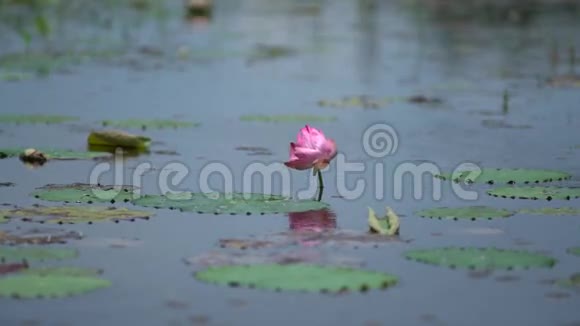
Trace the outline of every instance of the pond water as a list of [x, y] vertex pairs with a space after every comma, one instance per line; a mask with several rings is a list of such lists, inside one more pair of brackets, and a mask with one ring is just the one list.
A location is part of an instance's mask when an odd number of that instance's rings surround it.
[[[29, 15], [2, 8], [3, 24], [0, 70], [6, 80], [0, 82], [0, 113], [71, 115], [81, 120], [53, 125], [0, 125], [1, 148], [27, 147], [87, 150], [87, 134], [104, 119], [161, 118], [200, 122], [195, 128], [132, 131], [153, 138], [151, 153], [124, 158], [122, 178], [131, 184], [134, 168], [147, 161], [154, 168], [140, 179], [143, 193], [160, 193], [159, 179], [169, 162], [188, 167], [187, 177], [171, 189], [200, 191], [200, 173], [210, 164], [222, 164], [232, 171], [234, 191], [264, 192], [262, 183], [243, 184], [243, 173], [250, 164], [287, 161], [289, 143], [307, 122], [336, 141], [340, 158], [362, 164], [364, 171], [340, 175], [336, 159], [324, 173], [324, 200], [336, 216], [335, 229], [367, 231], [367, 206], [381, 214], [388, 205], [401, 217], [400, 241], [371, 246], [342, 245], [322, 247], [297, 246], [299, 255], [335, 261], [355, 261], [365, 268], [399, 276], [398, 284], [385, 290], [339, 294], [278, 292], [206, 284], [193, 278], [194, 267], [184, 260], [219, 249], [219, 239], [261, 237], [289, 231], [294, 219], [286, 214], [219, 215], [159, 209], [149, 221], [63, 225], [57, 228], [81, 231], [85, 238], [57, 246], [79, 249], [78, 259], [46, 264], [100, 268], [113, 286], [72, 298], [35, 300], [1, 299], [0, 325], [254, 325], [258, 324], [353, 325], [576, 325], [580, 323], [579, 292], [547, 281], [566, 278], [580, 271], [580, 259], [565, 250], [580, 246], [580, 221], [579, 217], [518, 214], [506, 219], [456, 221], [420, 218], [416, 212], [426, 208], [483, 205], [511, 210], [547, 207], [580, 207], [579, 201], [506, 199], [487, 196], [490, 185], [472, 185], [479, 195], [476, 201], [462, 199], [444, 182], [441, 198], [433, 198], [437, 186], [425, 175], [419, 198], [412, 194], [416, 189], [410, 176], [397, 183], [401, 165], [425, 162], [445, 173], [468, 161], [489, 168], [523, 168], [561, 170], [572, 175], [570, 180], [549, 185], [578, 186], [580, 179], [580, 94], [578, 80], [567, 87], [555, 87], [548, 82], [551, 77], [575, 76], [580, 46], [580, 8], [577, 4], [532, 2], [525, 5], [492, 5], [485, 11], [467, 4], [446, 8], [434, 1], [215, 1], [210, 19], [185, 19], [181, 1], [141, 1], [146, 8], [136, 9], [106, 1], [77, 8], [61, 4], [41, 8], [53, 28], [47, 40], [34, 34], [27, 49], [9, 18]], [[405, 251], [446, 246], [493, 247], [541, 252], [558, 260], [553, 268], [478, 273], [406, 260]], [[13, 182], [13, 187], [0, 187], [0, 202], [18, 206], [57, 205], [28, 196], [35, 188], [50, 184], [87, 183], [98, 161], [53, 161], [34, 169], [14, 158], [0, 159], [0, 182]], [[396, 132], [397, 149], [376, 159], [365, 150], [364, 131], [378, 123], [389, 124]], [[261, 122], [239, 120], [244, 115], [283, 115], [335, 117], [334, 121]], [[373, 100], [387, 99], [380, 108], [335, 108], [325, 104], [350, 96], [367, 96]], [[308, 186], [310, 172], [291, 170], [292, 195]], [[352, 189], [358, 179], [367, 183], [363, 193], [355, 198], [344, 198], [343, 184]], [[415, 95], [440, 99], [441, 103], [415, 103], [398, 99]], [[1, 231], [33, 228], [29, 222], [9, 221]], [[263, 147], [268, 153], [254, 156], [235, 148], [242, 146]], [[224, 191], [224, 184], [217, 175], [208, 182], [213, 191]], [[378, 197], [374, 188], [377, 178], [384, 182], [384, 195]], [[85, 52], [82, 62], [58, 51]], [[107, 172], [100, 182], [112, 184], [116, 175]], [[273, 192], [281, 192], [281, 178], [273, 178]], [[177, 155], [155, 154], [159, 151], [175, 151]], [[378, 165], [383, 172], [382, 178], [374, 171]]]

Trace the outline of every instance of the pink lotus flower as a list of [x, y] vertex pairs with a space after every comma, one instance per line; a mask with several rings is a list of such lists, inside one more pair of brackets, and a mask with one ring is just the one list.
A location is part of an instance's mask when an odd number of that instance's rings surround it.
[[314, 128], [307, 125], [298, 132], [296, 143], [292, 142], [290, 144], [290, 157], [289, 161], [285, 162], [285, 165], [291, 168], [299, 170], [305, 170], [311, 168], [315, 168], [314, 172], [324, 169], [337, 154], [337, 148], [334, 140], [325, 137], [323, 133], [315, 128]]

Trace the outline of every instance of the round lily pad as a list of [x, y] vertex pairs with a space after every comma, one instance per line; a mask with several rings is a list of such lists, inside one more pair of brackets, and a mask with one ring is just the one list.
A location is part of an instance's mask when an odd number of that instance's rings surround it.
[[194, 211], [200, 213], [227, 214], [269, 214], [318, 210], [329, 206], [325, 203], [312, 200], [292, 200], [283, 196], [256, 194], [243, 194], [239, 193], [227, 194], [183, 193], [177, 196], [145, 195], [133, 201], [134, 204], [140, 206], [160, 208], [179, 209], [183, 211]]
[[488, 194], [495, 197], [518, 199], [531, 199], [535, 200], [540, 199], [550, 200], [555, 199], [568, 200], [578, 198], [580, 197], [580, 188], [554, 187], [501, 187], [503, 188], [498, 188], [487, 191]]
[[545, 207], [543, 208], [526, 209], [522, 209], [518, 212], [527, 214], [544, 215], [552, 215], [571, 216], [575, 216], [580, 215], [580, 208], [566, 207], [560, 207], [556, 208], [550, 207]]
[[[109, 153], [104, 152], [86, 151], [82, 151], [62, 150], [56, 149], [40, 148], [35, 151], [42, 153], [47, 159], [60, 160], [85, 160], [101, 158], [107, 158], [113, 156]], [[24, 153], [28, 149], [24, 148], [2, 148], [0, 151], [0, 158], [3, 158], [19, 156]]]
[[395, 285], [398, 280], [394, 275], [349, 268], [327, 267], [305, 264], [289, 264], [285, 265], [271, 264], [259, 264], [257, 265], [238, 265], [211, 267], [195, 274], [196, 278], [202, 281], [224, 285], [250, 287], [269, 290], [292, 291], [323, 292], [366, 291], [370, 289], [386, 288]]
[[450, 179], [457, 183], [461, 182], [464, 183], [494, 184], [521, 184], [540, 183], [567, 180], [572, 176], [565, 172], [551, 170], [531, 169], [507, 169], [485, 168], [480, 171], [458, 171], [451, 174], [445, 174], [436, 176], [444, 180]]
[[136, 129], [140, 129], [144, 130], [149, 129], [168, 129], [187, 128], [192, 127], [199, 126], [199, 123], [197, 123], [186, 121], [174, 120], [154, 119], [150, 120], [140, 119], [130, 119], [126, 120], [103, 120], [102, 123], [103, 126], [118, 128]]
[[50, 184], [39, 188], [30, 195], [42, 200], [61, 202], [89, 203], [98, 202], [129, 202], [133, 197], [133, 192], [135, 188], [131, 186], [124, 186], [94, 185], [78, 183], [72, 184]]
[[150, 212], [142, 211], [130, 210], [126, 208], [120, 208], [96, 206], [70, 206], [52, 207], [37, 206], [26, 208], [18, 208], [7, 210], [0, 210], [0, 216], [6, 216], [12, 218], [20, 218], [24, 221], [46, 223], [70, 224], [77, 223], [90, 223], [102, 221], [115, 221], [124, 220], [147, 219], [152, 215]]
[[35, 115], [6, 114], [5, 114], [0, 115], [0, 123], [28, 124], [55, 124], [79, 120], [78, 117], [65, 116], [59, 115], [45, 115], [41, 114]]
[[240, 117], [240, 121], [264, 122], [285, 123], [283, 122], [290, 123], [294, 122], [299, 123], [329, 122], [335, 121], [338, 119], [333, 116], [327, 116], [305, 115], [245, 115]]
[[567, 251], [568, 253], [573, 255], [580, 256], [580, 247], [571, 247], [573, 248], [568, 248]]
[[63, 275], [29, 275], [24, 274], [0, 278], [0, 296], [17, 298], [22, 299], [49, 298], [58, 298], [72, 296], [90, 292], [99, 289], [109, 287], [112, 282], [100, 278], [85, 276]]
[[464, 219], [474, 220], [480, 218], [488, 219], [497, 218], [505, 218], [513, 215], [514, 213], [508, 210], [482, 206], [470, 206], [468, 207], [461, 207], [453, 208], [443, 207], [424, 210], [417, 213], [419, 216], [424, 217], [442, 219], [451, 219], [455, 220]]
[[406, 258], [429, 264], [457, 268], [482, 269], [506, 269], [542, 267], [553, 267], [557, 261], [551, 257], [535, 253], [523, 251], [496, 249], [498, 248], [473, 248], [451, 247], [417, 250], [410, 250], [405, 253]]
[[25, 260], [29, 261], [36, 260], [40, 261], [47, 260], [63, 260], [77, 257], [78, 254], [76, 250], [65, 248], [46, 248], [24, 247], [12, 247], [0, 246], [0, 260], [9, 261], [20, 261]]

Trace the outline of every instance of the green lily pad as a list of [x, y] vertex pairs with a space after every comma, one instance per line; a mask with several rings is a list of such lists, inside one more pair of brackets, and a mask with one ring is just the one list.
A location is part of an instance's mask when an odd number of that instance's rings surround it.
[[51, 184], [39, 188], [30, 195], [42, 200], [61, 202], [90, 203], [103, 202], [127, 202], [134, 198], [133, 192], [135, 188], [131, 186], [118, 186], [94, 185], [78, 183], [65, 185]]
[[470, 206], [468, 207], [461, 207], [453, 208], [443, 207], [424, 210], [417, 213], [419, 216], [423, 217], [443, 219], [451, 219], [455, 220], [464, 219], [474, 220], [478, 218], [492, 219], [493, 218], [504, 218], [512, 216], [515, 213], [508, 210], [482, 206]]
[[561, 286], [571, 288], [575, 288], [580, 289], [580, 273], [576, 273], [572, 275], [569, 278], [557, 281], [556, 283]]
[[113, 130], [104, 130], [102, 131], [92, 131], [89, 135], [88, 140], [88, 144], [92, 146], [96, 146], [119, 147], [133, 149], [147, 149], [151, 143], [151, 139], [148, 137], [137, 135], [135, 135], [121, 131]]
[[337, 118], [333, 116], [302, 115], [245, 115], [240, 117], [240, 121], [261, 122], [288, 123], [305, 123], [326, 122], [330, 122], [337, 121]]
[[22, 247], [12, 247], [0, 246], [0, 260], [9, 261], [20, 261], [25, 260], [29, 261], [36, 260], [63, 260], [77, 257], [78, 254], [76, 250], [65, 248], [44, 248]]
[[551, 170], [521, 169], [503, 169], [485, 168], [480, 171], [458, 171], [451, 174], [444, 174], [436, 176], [437, 177], [444, 180], [452, 180], [457, 183], [499, 184], [520, 184], [541, 183], [566, 180], [571, 178], [571, 175], [565, 172]]
[[126, 120], [104, 120], [100, 123], [104, 126], [116, 128], [139, 129], [145, 130], [148, 129], [169, 129], [186, 128], [199, 126], [199, 123], [196, 123], [187, 121], [171, 120], [155, 119], [151, 120], [137, 119], [130, 119]]
[[257, 213], [264, 214], [271, 214], [317, 210], [328, 207], [327, 204], [313, 200], [292, 200], [283, 196], [256, 194], [245, 194], [237, 193], [229, 194], [230, 198], [224, 194], [183, 193], [177, 196], [144, 195], [132, 202], [136, 205], [147, 207], [177, 209], [184, 211], [194, 211], [200, 213], [227, 214], [244, 214], [248, 215]]
[[578, 256], [580, 256], [580, 247], [572, 247], [567, 249], [567, 253]]
[[[51, 149], [42, 148], [36, 150], [42, 153], [47, 159], [60, 160], [76, 160], [104, 158], [113, 156], [109, 153], [104, 152], [82, 151], [65, 150]], [[14, 157], [22, 155], [27, 149], [25, 148], [2, 148], [0, 151], [0, 158]]]
[[20, 275], [11, 276], [0, 279], [0, 296], [17, 298], [22, 299], [49, 298], [56, 298], [67, 297], [87, 293], [99, 289], [109, 287], [112, 282], [100, 278], [85, 276], [59, 275], [28, 275], [24, 274]]
[[18, 208], [6, 210], [0, 210], [0, 216], [5, 216], [11, 218], [20, 218], [24, 221], [32, 222], [64, 224], [85, 223], [90, 223], [102, 221], [117, 221], [124, 220], [147, 219], [153, 214], [145, 211], [130, 210], [126, 208], [120, 208], [97, 206], [68, 206], [54, 207], [36, 206], [27, 208]]
[[580, 188], [554, 187], [504, 187], [488, 190], [487, 193], [492, 196], [495, 197], [518, 199], [531, 199], [535, 200], [540, 199], [552, 200], [553, 199], [568, 200], [578, 198], [580, 197]]
[[327, 267], [305, 264], [289, 264], [285, 265], [271, 264], [262, 264], [260, 265], [239, 265], [211, 267], [194, 275], [201, 281], [223, 285], [252, 287], [260, 289], [288, 291], [325, 292], [366, 291], [372, 289], [386, 288], [395, 285], [398, 281], [397, 277], [387, 274], [356, 269], [333, 267]]
[[79, 120], [78, 117], [65, 116], [57, 115], [45, 115], [41, 114], [35, 115], [4, 114], [0, 116], [0, 123], [28, 124], [55, 124]]
[[371, 232], [391, 236], [399, 234], [400, 224], [399, 217], [394, 213], [390, 207], [386, 207], [386, 216], [381, 218], [377, 217], [373, 209], [369, 207], [368, 222]]
[[575, 216], [580, 215], [580, 208], [566, 207], [560, 207], [556, 208], [550, 207], [543, 207], [545, 208], [523, 209], [519, 210], [519, 213], [531, 214], [540, 215], [552, 215], [571, 216]]
[[457, 268], [482, 269], [505, 269], [543, 267], [553, 267], [557, 261], [549, 256], [523, 251], [496, 249], [498, 248], [474, 248], [446, 247], [444, 248], [417, 250], [410, 250], [405, 253], [406, 258], [429, 264]]
[[102, 270], [85, 268], [73, 267], [61, 266], [63, 267], [47, 267], [33, 268], [27, 269], [20, 274], [43, 276], [62, 276], [85, 277], [91, 277], [98, 276], [102, 274]]

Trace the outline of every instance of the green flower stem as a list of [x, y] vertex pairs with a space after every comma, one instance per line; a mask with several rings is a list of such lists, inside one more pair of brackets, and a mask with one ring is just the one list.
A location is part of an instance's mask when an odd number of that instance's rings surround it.
[[322, 175], [320, 170], [318, 170], [318, 201], [321, 201], [324, 187]]

